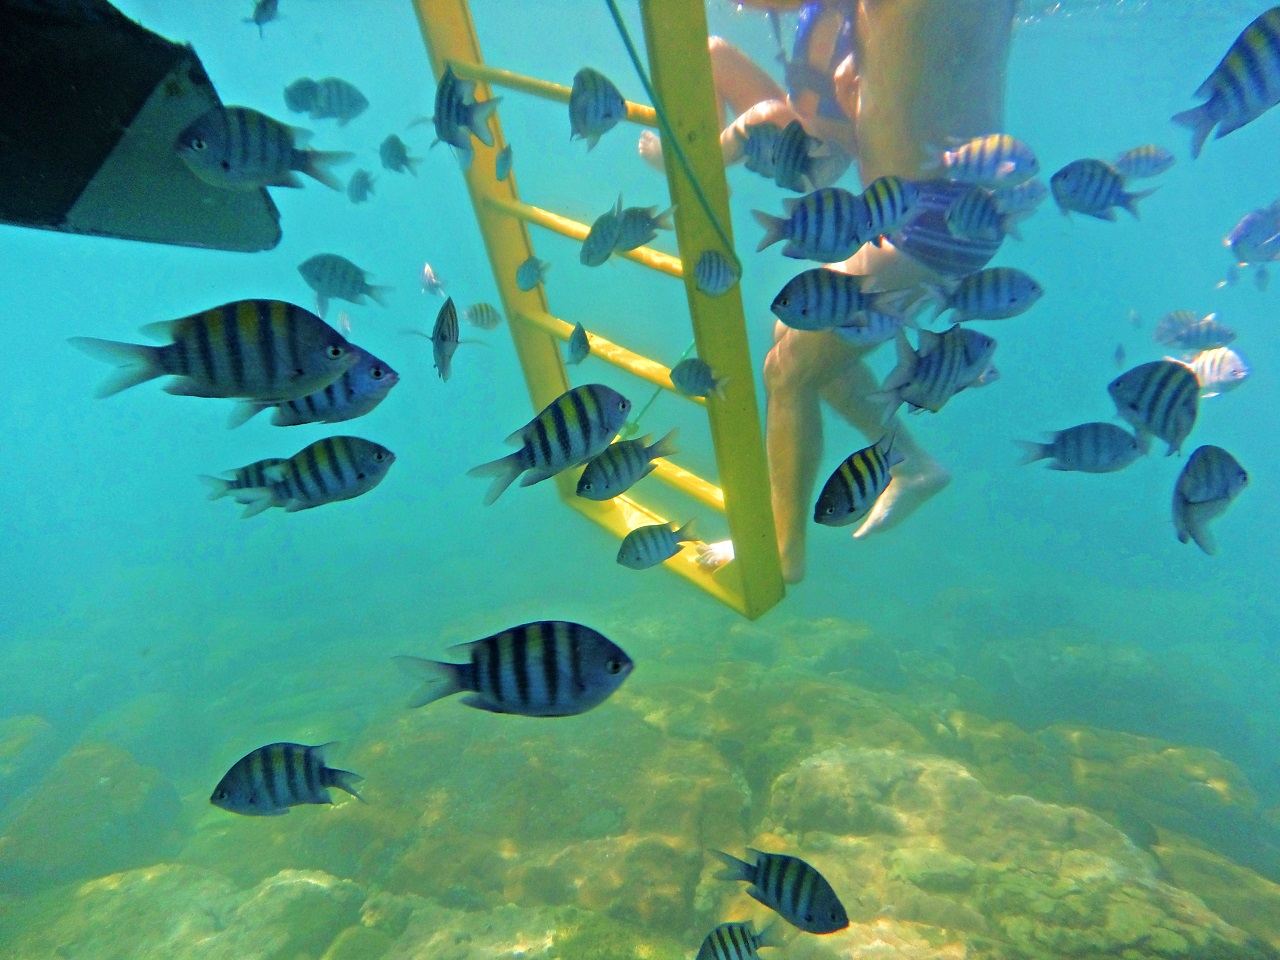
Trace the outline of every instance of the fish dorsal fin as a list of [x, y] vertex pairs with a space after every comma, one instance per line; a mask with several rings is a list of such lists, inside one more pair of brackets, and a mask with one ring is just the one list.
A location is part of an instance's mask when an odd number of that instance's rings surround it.
[[921, 357], [927, 356], [935, 350], [939, 348], [943, 338], [943, 334], [928, 330], [921, 330], [919, 334], [919, 340], [917, 350], [917, 355]]

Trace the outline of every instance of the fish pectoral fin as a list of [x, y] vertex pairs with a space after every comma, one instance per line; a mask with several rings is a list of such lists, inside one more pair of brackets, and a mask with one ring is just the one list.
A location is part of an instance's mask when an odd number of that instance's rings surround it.
[[498, 714], [507, 714], [511, 712], [478, 694], [471, 694], [461, 699], [460, 703], [481, 710]]
[[264, 182], [266, 186], [272, 186], [292, 188], [302, 188], [304, 185], [301, 179], [292, 171], [288, 171]]

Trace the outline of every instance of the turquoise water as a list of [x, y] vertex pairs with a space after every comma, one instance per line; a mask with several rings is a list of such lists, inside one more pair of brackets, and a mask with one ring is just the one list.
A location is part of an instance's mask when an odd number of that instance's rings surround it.
[[[285, 230], [277, 250], [250, 256], [2, 229], [10, 342], [23, 345], [0, 393], [8, 466], [1, 476], [0, 731], [41, 718], [31, 742], [0, 761], [0, 939], [24, 937], [34, 915], [96, 921], [79, 885], [120, 870], [181, 861], [249, 890], [279, 869], [298, 868], [467, 911], [505, 932], [504, 903], [531, 910], [536, 879], [499, 883], [459, 846], [569, 840], [575, 829], [477, 817], [434, 835], [426, 824], [433, 789], [479, 803], [498, 793], [512, 810], [558, 804], [626, 744], [654, 782], [675, 762], [661, 740], [632, 741], [610, 708], [648, 719], [742, 682], [822, 699], [760, 698], [765, 738], [771, 710], [813, 712], [815, 747], [857, 732], [824, 731], [823, 698], [872, 697], [926, 731], [936, 711], [963, 710], [1031, 732], [1058, 723], [1206, 748], [1239, 770], [1229, 816], [1172, 801], [1163, 824], [1149, 810], [1136, 815], [1280, 882], [1280, 778], [1277, 562], [1275, 296], [1248, 283], [1216, 291], [1228, 263], [1220, 240], [1245, 212], [1275, 200], [1272, 113], [1189, 159], [1186, 132], [1169, 123], [1261, 3], [1024, 3], [1009, 68], [1007, 130], [1034, 145], [1047, 175], [1070, 160], [1157, 141], [1180, 157], [1136, 221], [1067, 220], [1046, 204], [996, 259], [1031, 272], [1048, 293], [1027, 316], [990, 326], [1003, 379], [909, 425], [954, 477], [949, 488], [893, 534], [855, 544], [844, 530], [811, 530], [808, 579], [754, 626], [670, 574], [619, 568], [613, 538], [558, 502], [550, 485], [510, 492], [489, 509], [466, 469], [505, 453], [500, 440], [529, 418], [529, 402], [505, 326], [460, 349], [448, 385], [434, 375], [428, 344], [401, 331], [430, 324], [440, 301], [419, 292], [418, 273], [428, 259], [459, 303], [499, 300], [455, 159], [409, 119], [431, 113], [434, 90], [416, 21], [407, 3], [288, 0], [261, 42], [239, 3], [180, 4], [135, 0], [119, 7], [161, 35], [193, 43], [224, 101], [287, 117], [279, 91], [296, 77], [338, 75], [359, 85], [372, 106], [346, 127], [315, 122], [317, 147], [354, 150], [378, 179], [375, 198], [360, 207], [318, 185], [273, 192]], [[225, 427], [226, 403], [169, 397], [151, 383], [102, 402], [91, 397], [103, 366], [67, 348], [70, 335], [132, 340], [136, 327], [249, 295], [312, 303], [295, 265], [318, 252], [343, 253], [394, 288], [389, 307], [349, 307], [353, 339], [393, 364], [403, 380], [372, 415], [339, 428]], [[1113, 414], [1106, 390], [1118, 341], [1134, 363], [1164, 355], [1149, 331], [1169, 309], [1212, 311], [1235, 329], [1254, 375], [1239, 391], [1205, 402], [1189, 445], [1222, 444], [1248, 468], [1251, 485], [1215, 527], [1221, 554], [1209, 558], [1173, 538], [1168, 500], [1183, 458], [1148, 457], [1115, 476], [1086, 476], [1018, 466], [1014, 440]], [[393, 654], [429, 655], [522, 621], [556, 616], [599, 625], [634, 656], [638, 668], [614, 702], [552, 731], [446, 703], [412, 715], [402, 709], [411, 684], [389, 664]], [[628, 204], [667, 205], [665, 182], [636, 157], [634, 128], [612, 131], [591, 154], [569, 138], [564, 108], [508, 91], [500, 114], [523, 200], [589, 222], [622, 192]], [[669, 364], [691, 339], [679, 286], [623, 261], [588, 272], [570, 240], [534, 230], [553, 313]], [[331, 432], [353, 432], [391, 447], [399, 458], [381, 487], [353, 502], [241, 522], [230, 502], [208, 503], [197, 476], [292, 452]], [[604, 69], [629, 99], [645, 100], [603, 3], [477, 2], [474, 17], [487, 62], [567, 84], [582, 64]], [[281, 822], [244, 822], [207, 806], [210, 788], [240, 755], [271, 740], [343, 741], [334, 762], [365, 774], [369, 803], [350, 832], [325, 809], [303, 808]], [[50, 848], [75, 847], [82, 832], [102, 838], [63, 868], [3, 839], [49, 798], [46, 776], [88, 743], [118, 746], [175, 796], [113, 832], [114, 785], [85, 773], [79, 798], [55, 793], [39, 818]], [[758, 370], [772, 339], [768, 301], [798, 267], [772, 250], [757, 254], [751, 208], [776, 209], [778, 190], [739, 167], [728, 172], [753, 361]], [[714, 911], [704, 896], [669, 916], [566, 895], [579, 930], [608, 917], [642, 941], [706, 923]], [[706, 425], [686, 405], [664, 396], [646, 417], [645, 430], [681, 426], [685, 465], [714, 476]], [[711, 0], [710, 27], [768, 65], [776, 49], [765, 19]], [[573, 794], [589, 836], [644, 832], [625, 810]], [[361, 952], [338, 953], [320, 933], [287, 956], [416, 956], [401, 941], [421, 918]], [[998, 793], [1062, 800], [1029, 766], [1002, 782], [974, 754], [975, 774]], [[424, 159], [416, 179], [379, 170], [376, 145], [395, 131]], [[456, 871], [456, 903], [395, 859], [408, 854]], [[16, 938], [7, 956], [107, 956], [72, 937], [60, 946]], [[789, 834], [779, 813], [764, 826], [745, 813], [737, 832], [711, 833], [724, 845]], [[822, 477], [864, 439], [830, 418]], [[582, 764], [541, 777], [511, 763], [531, 750], [551, 767], [560, 748]], [[725, 717], [704, 710], [690, 724], [749, 728], [750, 698]], [[151, 817], [163, 818], [159, 852], [130, 858]], [[361, 860], [356, 852], [384, 832], [404, 839], [399, 851]], [[214, 895], [176, 881], [164, 904]], [[932, 732], [911, 750], [951, 757]], [[788, 768], [762, 763], [758, 793]], [[580, 374], [627, 386], [591, 361]], [[893, 364], [889, 346], [872, 359], [881, 374]], [[215, 956], [168, 944], [166, 956]], [[255, 861], [274, 836], [284, 852]], [[640, 789], [617, 770], [619, 792]]]

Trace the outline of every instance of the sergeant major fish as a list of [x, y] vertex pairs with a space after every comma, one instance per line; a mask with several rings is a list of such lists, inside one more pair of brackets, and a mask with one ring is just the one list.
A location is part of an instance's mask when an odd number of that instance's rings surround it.
[[1073, 161], [1051, 176], [1050, 186], [1057, 204], [1064, 215], [1077, 212], [1099, 219], [1114, 222], [1116, 218], [1114, 207], [1119, 206], [1126, 210], [1136, 219], [1139, 215], [1136, 202], [1155, 192], [1156, 188], [1131, 193], [1125, 189], [1125, 179], [1108, 163], [1092, 158]]
[[254, 816], [276, 816], [288, 813], [290, 807], [306, 804], [330, 804], [329, 787], [335, 787], [360, 799], [355, 787], [363, 778], [349, 771], [331, 768], [324, 763], [323, 752], [333, 743], [314, 746], [282, 742], [260, 747], [237, 761], [217, 784], [209, 800], [212, 804], [233, 813]]
[[1020, 239], [1017, 223], [1025, 213], [1002, 213], [993, 193], [978, 185], [974, 185], [948, 207], [944, 216], [948, 229], [955, 236], [970, 239], [1000, 239], [1007, 235]]
[[1035, 176], [1040, 171], [1039, 163], [1033, 151], [1024, 143], [1006, 134], [992, 134], [974, 138], [949, 150], [943, 150], [926, 169], [940, 169], [948, 179], [981, 185], [992, 190], [1014, 187]]
[[944, 284], [925, 284], [926, 288], [935, 302], [935, 319], [948, 310], [953, 310], [953, 322], [962, 323], [973, 320], [1007, 319], [1023, 313], [1036, 303], [1043, 294], [1043, 289], [1033, 278], [1016, 268], [998, 267], [984, 269], [965, 276], [948, 289]]
[[709, 296], [716, 297], [721, 296], [734, 286], [740, 278], [740, 270], [732, 261], [718, 250], [706, 250], [701, 253], [695, 265], [694, 277], [696, 289]]
[[348, 152], [323, 152], [297, 147], [311, 136], [310, 131], [291, 127], [249, 108], [215, 106], [184, 128], [174, 143], [174, 150], [193, 173], [208, 184], [225, 189], [250, 190], [271, 186], [299, 188], [303, 185], [296, 174], [300, 172], [339, 192], [343, 186], [328, 167], [352, 160], [355, 154]]
[[538, 413], [531, 421], [508, 437], [507, 443], [521, 443], [521, 448], [512, 454], [468, 470], [468, 476], [490, 476], [495, 477], [484, 499], [485, 506], [494, 503], [518, 476], [525, 473], [521, 487], [537, 483], [562, 471], [582, 464], [604, 450], [614, 438], [631, 410], [631, 402], [613, 389], [600, 384], [587, 384], [567, 391]]
[[374, 192], [375, 179], [367, 170], [359, 169], [352, 176], [348, 184], [347, 193], [349, 200], [354, 204], [365, 203]]
[[759, 948], [776, 947], [782, 945], [771, 923], [757, 934], [751, 922], [732, 922], [720, 924], [707, 935], [699, 949], [695, 960], [757, 960]]
[[884, 418], [886, 422], [903, 402], [915, 408], [938, 412], [952, 396], [973, 385], [989, 367], [997, 345], [995, 339], [957, 324], [940, 334], [925, 330], [919, 332], [919, 350], [913, 350], [903, 331], [899, 331], [896, 338], [897, 364], [886, 378], [880, 390], [869, 396], [885, 405]]
[[592, 267], [602, 265], [610, 258], [618, 242], [621, 228], [622, 204], [622, 197], [620, 194], [615, 206], [607, 210], [595, 219], [582, 243], [580, 251], [580, 261], [583, 265]]
[[282, 458], [267, 458], [230, 471], [230, 476], [215, 477], [211, 476], [198, 477], [211, 488], [207, 498], [212, 501], [226, 496], [235, 490], [268, 486], [271, 481], [267, 475], [268, 468], [276, 467], [287, 462]]
[[856, 451], [843, 461], [827, 481], [820, 494], [814, 509], [814, 521], [825, 526], [845, 526], [858, 522], [867, 516], [892, 479], [890, 469], [904, 460], [903, 454], [893, 449], [893, 435], [886, 435], [875, 443]]
[[98, 388], [96, 396], [107, 397], [148, 380], [167, 375], [178, 378], [164, 387], [167, 393], [184, 396], [239, 398], [274, 402], [306, 396], [334, 381], [354, 364], [358, 356], [343, 336], [307, 310], [286, 302], [267, 300], [241, 300], [175, 320], [149, 324], [141, 329], [150, 336], [171, 338], [165, 346], [140, 345], [82, 337], [70, 338], [69, 343], [82, 351], [117, 365], [118, 371]]
[[[350, 348], [357, 358], [353, 366], [321, 390], [298, 399], [274, 402], [244, 401], [236, 405], [229, 419], [228, 428], [235, 428], [269, 407], [276, 407], [271, 423], [277, 426], [289, 426], [313, 423], [337, 423], [364, 416], [378, 406], [398, 381], [398, 374], [386, 363], [357, 345], [351, 343]], [[263, 486], [267, 484], [259, 483], [246, 486]]]
[[726, 387], [730, 377], [718, 377], [711, 367], [696, 356], [687, 358], [670, 370], [670, 377], [676, 389], [687, 396], [704, 398], [713, 395], [719, 399], [724, 399]]
[[316, 81], [310, 78], [302, 77], [292, 82], [284, 88], [283, 95], [286, 106], [291, 112], [304, 112], [309, 111], [315, 97]]
[[1146, 442], [1116, 425], [1104, 422], [1090, 422], [1052, 433], [1048, 442], [1016, 441], [1026, 450], [1020, 464], [1028, 464], [1044, 459], [1051, 459], [1049, 469], [1061, 471], [1076, 471], [1090, 473], [1107, 473], [1117, 471], [1129, 465], [1147, 452]]
[[464, 315], [468, 322], [482, 330], [490, 330], [496, 328], [503, 320], [502, 314], [491, 304], [482, 302], [472, 305], [465, 310]]
[[599, 705], [618, 689], [634, 669], [634, 662], [621, 648], [600, 633], [580, 623], [564, 621], [537, 621], [516, 626], [482, 639], [450, 647], [446, 653], [467, 658], [464, 663], [448, 663], [407, 656], [395, 657], [396, 663], [426, 681], [409, 706], [420, 707], [460, 692], [468, 692], [463, 704], [492, 713], [537, 717], [562, 717], [582, 714]]
[[1203, 351], [1227, 346], [1235, 341], [1237, 334], [1233, 329], [1217, 321], [1215, 312], [1196, 320], [1196, 314], [1190, 311], [1175, 311], [1164, 316], [1153, 332], [1153, 339], [1170, 346], [1176, 346], [1189, 351]]
[[535, 256], [531, 256], [517, 268], [516, 277], [517, 287], [522, 291], [528, 292], [543, 283], [550, 268], [550, 263], [539, 259]]
[[571, 128], [571, 139], [586, 139], [589, 151], [594, 148], [599, 139], [626, 116], [626, 102], [617, 88], [607, 77], [592, 68], [584, 67], [577, 72], [574, 77], [568, 105]]
[[716, 878], [749, 882], [748, 894], [800, 929], [815, 934], [833, 933], [846, 928], [850, 923], [845, 909], [829, 883], [814, 867], [799, 858], [747, 849], [750, 863], [716, 850], [711, 851], [726, 867]]
[[1199, 383], [1193, 370], [1186, 364], [1173, 360], [1161, 360], [1141, 364], [1115, 378], [1108, 386], [1108, 392], [1116, 405], [1118, 413], [1141, 434], [1153, 435], [1168, 443], [1167, 456], [1176, 453], [1194, 426], [1198, 411]]
[[675, 210], [674, 205], [660, 212], [655, 205], [647, 207], [632, 207], [621, 210], [618, 234], [614, 249], [619, 252], [626, 252], [649, 243], [656, 238], [658, 230], [673, 230], [672, 216]]
[[512, 146], [507, 143], [498, 153], [495, 159], [495, 179], [500, 182], [506, 181], [511, 171], [513, 160]]
[[1248, 474], [1231, 454], [1218, 446], [1204, 445], [1193, 451], [1175, 484], [1172, 512], [1176, 535], [1181, 543], [1193, 540], [1207, 555], [1216, 553], [1216, 541], [1207, 529], [1208, 522], [1222, 514], [1248, 483]]
[[1201, 386], [1201, 399], [1217, 396], [1234, 389], [1243, 383], [1250, 374], [1250, 369], [1242, 357], [1228, 347], [1220, 347], [1199, 352], [1189, 363]]
[[655, 443], [651, 443], [651, 434], [635, 439], [617, 441], [589, 461], [579, 479], [576, 491], [583, 498], [598, 501], [608, 500], [620, 495], [654, 470], [654, 459], [672, 457], [677, 451], [674, 444], [678, 431], [674, 429]]
[[1176, 157], [1168, 150], [1153, 143], [1133, 148], [1121, 154], [1111, 164], [1121, 176], [1127, 179], [1143, 179], [1155, 177], [1171, 169], [1176, 164]]
[[882, 176], [873, 181], [860, 195], [860, 206], [856, 209], [860, 219], [856, 226], [856, 238], [860, 243], [873, 242], [880, 246], [880, 238], [902, 228], [918, 209], [921, 198], [920, 189], [912, 182], [896, 176]]
[[230, 491], [233, 498], [246, 507], [241, 518], [248, 519], [272, 507], [279, 507], [291, 513], [357, 497], [370, 491], [382, 482], [395, 459], [394, 453], [382, 445], [355, 436], [336, 436], [313, 442], [283, 463], [265, 470], [268, 486]]
[[827, 187], [834, 182], [849, 164], [849, 159], [843, 150], [809, 135], [799, 120], [791, 120], [778, 136], [773, 155], [773, 179], [779, 187], [801, 193]]
[[1254, 19], [1235, 40], [1224, 57], [1196, 91], [1195, 97], [1207, 98], [1205, 103], [1174, 115], [1172, 121], [1192, 129], [1191, 154], [1197, 158], [1210, 133], [1217, 127], [1216, 138], [1220, 138], [1254, 120], [1280, 101], [1280, 7], [1273, 7]]
[[359, 89], [348, 81], [335, 77], [326, 77], [315, 82], [303, 77], [285, 89], [286, 105], [295, 112], [308, 111], [311, 119], [338, 119], [338, 126], [344, 126], [367, 109], [369, 102]]
[[392, 288], [369, 284], [367, 272], [346, 258], [335, 254], [318, 254], [309, 258], [298, 266], [298, 271], [304, 280], [316, 293], [317, 311], [322, 317], [326, 314], [331, 297], [358, 304], [364, 304], [366, 295], [381, 306], [387, 306], [384, 297]]
[[584, 326], [580, 322], [575, 325], [568, 338], [566, 352], [565, 363], [569, 365], [577, 365], [583, 362], [591, 353], [590, 341]]
[[871, 311], [884, 310], [886, 301], [896, 299], [897, 291], [863, 292], [864, 277], [824, 267], [802, 271], [786, 283], [772, 301], [771, 310], [785, 325], [799, 330], [814, 331], [855, 324], [859, 314]]
[[488, 120], [502, 99], [498, 96], [485, 101], [475, 101], [475, 82], [458, 78], [454, 73], [450, 64], [446, 65], [437, 87], [433, 122], [437, 137], [436, 143], [445, 142], [459, 151], [459, 159], [464, 170], [469, 168], [474, 154], [470, 139], [473, 134], [483, 145], [491, 147], [495, 144]]
[[642, 570], [654, 567], [677, 555], [681, 551], [680, 543], [694, 541], [692, 520], [677, 528], [671, 522], [644, 525], [631, 529], [622, 541], [617, 556], [617, 563], [631, 569]]
[[777, 147], [783, 128], [772, 122], [765, 122], [747, 126], [744, 131], [734, 126], [734, 135], [741, 145], [747, 169], [769, 179], [773, 179], [775, 174]]
[[415, 176], [418, 165], [422, 162], [422, 158], [410, 156], [406, 144], [395, 134], [390, 134], [382, 142], [379, 147], [379, 155], [383, 167], [394, 172], [407, 172]]
[[754, 217], [766, 230], [756, 250], [760, 252], [778, 241], [787, 240], [782, 255], [797, 259], [810, 259], [825, 263], [841, 262], [852, 256], [867, 238], [862, 236], [858, 225], [869, 218], [862, 197], [841, 188], [829, 187], [812, 192], [800, 198], [783, 199], [784, 217], [778, 217], [756, 210], [752, 211]]

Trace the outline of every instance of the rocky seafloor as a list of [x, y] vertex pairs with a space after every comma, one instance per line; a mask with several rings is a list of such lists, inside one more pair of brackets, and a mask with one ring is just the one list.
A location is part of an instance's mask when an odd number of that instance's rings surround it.
[[[0, 816], [0, 956], [12, 960], [303, 960], [598, 960], [688, 958], [715, 923], [770, 915], [737, 884], [716, 879], [711, 847], [740, 854], [748, 846], [796, 854], [819, 866], [841, 896], [853, 921], [846, 931], [818, 938], [786, 927], [786, 942], [772, 953], [802, 960], [867, 957], [1280, 958], [1280, 859], [1275, 820], [1239, 768], [1214, 751], [1103, 728], [1058, 722], [1031, 731], [982, 711], [983, 691], [967, 696], [955, 677], [939, 684], [935, 665], [889, 658], [864, 627], [827, 621], [740, 625], [688, 658], [671, 649], [642, 663], [616, 697], [585, 717], [551, 721], [492, 716], [453, 703], [344, 721], [344, 742], [330, 762], [364, 775], [363, 803], [336, 792], [334, 807], [301, 807], [280, 818], [242, 818], [209, 807], [206, 792], [138, 761], [126, 744], [166, 718], [164, 709], [124, 711], [119, 732], [101, 724], [44, 766], [55, 736], [36, 716], [0, 719], [0, 798], [15, 797]], [[632, 621], [612, 633], [637, 639], [665, 627]], [[323, 697], [298, 698], [314, 727], [325, 717]], [[253, 745], [236, 740], [217, 749], [231, 760]]]

